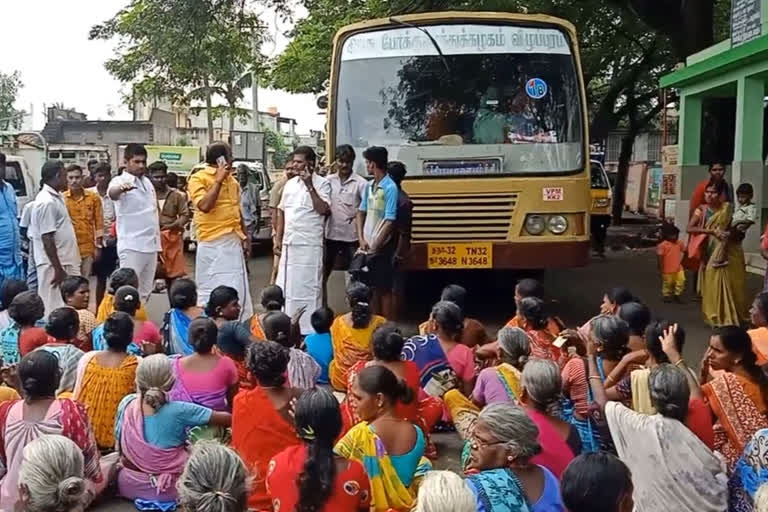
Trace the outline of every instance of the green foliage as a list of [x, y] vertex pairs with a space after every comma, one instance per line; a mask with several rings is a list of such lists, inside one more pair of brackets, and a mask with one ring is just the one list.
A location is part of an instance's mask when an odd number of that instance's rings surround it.
[[270, 128], [264, 128], [266, 146], [274, 150], [273, 156], [272, 157], [275, 168], [283, 168], [287, 160], [289, 155], [293, 148], [287, 144], [286, 144], [283, 136]]
[[250, 11], [242, 0], [134, 0], [111, 19], [91, 29], [90, 39], [117, 39], [117, 55], [106, 62], [105, 67], [119, 81], [133, 85], [130, 97], [126, 99], [128, 103], [166, 98], [177, 104], [188, 104], [194, 100], [205, 100], [208, 105], [212, 96], [217, 93], [224, 95], [229, 106], [234, 108], [243, 96], [243, 89], [250, 86], [250, 72], [260, 72], [263, 62], [258, 50], [264, 38], [264, 29], [256, 14]]
[[0, 129], [4, 130], [15, 129], [20, 129], [22, 124], [24, 111], [17, 110], [14, 107], [19, 92], [23, 85], [19, 71], [15, 71], [9, 74], [0, 72]]

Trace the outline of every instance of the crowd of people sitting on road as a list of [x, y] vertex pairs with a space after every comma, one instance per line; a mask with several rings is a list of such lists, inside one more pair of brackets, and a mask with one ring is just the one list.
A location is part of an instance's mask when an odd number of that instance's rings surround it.
[[[0, 390], [0, 503], [2, 510], [74, 511], [114, 496], [132, 500], [140, 510], [256, 511], [566, 511], [765, 511], [768, 494], [768, 378], [760, 366], [765, 362], [768, 294], [760, 293], [752, 306], [752, 331], [735, 325], [714, 328], [699, 373], [682, 358], [687, 333], [672, 319], [656, 319], [643, 301], [624, 288], [609, 289], [597, 302], [596, 315], [580, 326], [567, 326], [550, 312], [541, 284], [529, 278], [515, 286], [515, 314], [497, 334], [478, 335], [486, 327], [463, 313], [470, 301], [461, 285], [448, 285], [417, 334], [409, 335], [372, 311], [368, 286], [353, 281], [346, 292], [350, 310], [337, 315], [325, 307], [309, 313], [316, 334], [301, 338], [298, 317], [283, 314], [283, 291], [275, 285], [263, 289], [260, 310], [242, 322], [238, 292], [224, 285], [213, 289], [205, 308], [196, 308], [196, 282], [185, 279], [174, 281], [170, 291], [172, 306], [161, 329], [137, 316], [142, 303], [131, 270], [116, 270], [113, 299], [104, 299], [94, 337], [80, 337], [79, 278], [68, 278], [61, 288], [65, 306], [46, 313], [40, 298], [20, 281], [7, 280], [0, 291], [8, 324], [2, 330], [3, 384]], [[464, 445], [460, 453], [447, 454], [433, 433], [455, 430]], [[459, 458], [463, 475], [432, 468], [438, 455]]]

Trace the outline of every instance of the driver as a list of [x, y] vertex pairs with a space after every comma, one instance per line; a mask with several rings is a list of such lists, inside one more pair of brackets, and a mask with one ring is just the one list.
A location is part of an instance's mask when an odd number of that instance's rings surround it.
[[480, 107], [477, 112], [473, 125], [474, 138], [475, 144], [502, 144], [506, 142], [505, 137], [506, 116], [500, 110], [500, 95], [498, 87], [490, 86], [481, 98]]

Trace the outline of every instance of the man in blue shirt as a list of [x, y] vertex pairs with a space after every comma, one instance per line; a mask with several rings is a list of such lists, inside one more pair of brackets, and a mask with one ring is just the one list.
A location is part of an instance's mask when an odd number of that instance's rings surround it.
[[387, 173], [388, 155], [386, 148], [373, 146], [363, 152], [368, 173], [374, 177], [365, 189], [357, 218], [357, 230], [360, 243], [360, 250], [368, 254], [367, 265], [369, 269], [365, 281], [374, 291], [374, 309], [385, 318], [392, 318], [392, 290], [394, 269], [393, 265], [397, 239], [394, 235], [399, 193], [397, 186]]
[[17, 206], [17, 199], [15, 189], [6, 179], [6, 156], [0, 152], [0, 288], [6, 279], [24, 279], [23, 263], [21, 253], [21, 245]]

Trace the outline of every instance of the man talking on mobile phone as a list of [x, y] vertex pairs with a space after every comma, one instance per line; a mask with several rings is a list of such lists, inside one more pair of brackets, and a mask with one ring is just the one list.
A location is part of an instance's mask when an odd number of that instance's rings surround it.
[[301, 146], [294, 151], [292, 171], [297, 175], [286, 182], [278, 208], [274, 252], [280, 255], [276, 284], [282, 288], [285, 296], [285, 313], [292, 316], [304, 307], [305, 313], [300, 320], [301, 335], [314, 333], [310, 320], [311, 313], [321, 307], [323, 302], [323, 281], [324, 237], [326, 217], [330, 214], [331, 186], [327, 179], [314, 173], [316, 158], [314, 150], [306, 146]]
[[216, 142], [207, 147], [205, 159], [207, 166], [190, 177], [188, 183], [188, 191], [194, 210], [194, 220], [198, 241], [195, 278], [198, 288], [198, 305], [205, 306], [213, 289], [224, 284], [236, 289], [242, 306], [240, 320], [248, 319], [254, 314], [247, 271], [247, 259], [250, 255], [251, 244], [245, 228], [240, 209], [240, 187], [237, 181], [232, 175], [232, 154], [230, 146], [223, 142]]

